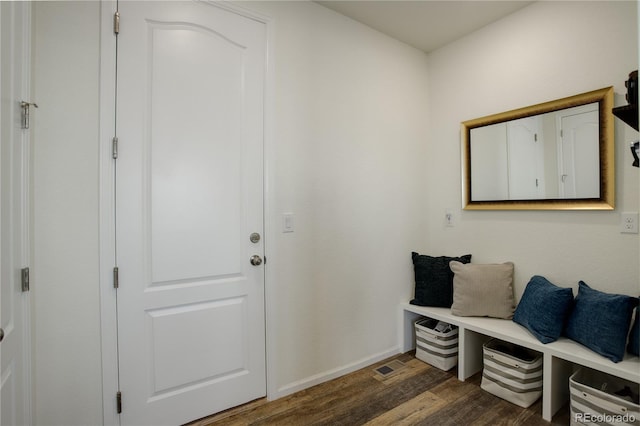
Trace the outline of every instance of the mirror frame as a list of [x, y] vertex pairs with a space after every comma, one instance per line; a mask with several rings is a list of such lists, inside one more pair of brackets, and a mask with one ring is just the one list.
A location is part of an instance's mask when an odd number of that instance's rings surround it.
[[[614, 92], [612, 86], [565, 98], [475, 119], [462, 122], [461, 127], [462, 159], [462, 180], [463, 210], [613, 210], [615, 206], [614, 119], [612, 111]], [[600, 197], [585, 199], [556, 199], [522, 200], [471, 201], [471, 146], [470, 133], [471, 129], [531, 116], [583, 105], [598, 102], [599, 106], [599, 139], [600, 161]]]

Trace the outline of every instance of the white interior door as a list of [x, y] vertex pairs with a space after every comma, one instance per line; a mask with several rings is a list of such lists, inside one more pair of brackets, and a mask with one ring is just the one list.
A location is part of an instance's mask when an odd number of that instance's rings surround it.
[[122, 425], [181, 424], [265, 395], [264, 265], [250, 264], [251, 256], [263, 257], [264, 240], [250, 241], [251, 233], [263, 234], [263, 106], [266, 52], [266, 25], [207, 2], [119, 2], [117, 130], [119, 153], [116, 163], [116, 239], [119, 286], [117, 293], [120, 390], [122, 394]]
[[559, 117], [561, 133], [561, 137], [559, 142], [560, 188], [560, 195], [564, 198], [600, 198], [599, 151], [599, 117], [597, 105], [590, 111], [577, 110], [569, 114]]
[[28, 101], [30, 8], [27, 2], [0, 2], [0, 34], [1, 52], [0, 85], [1, 101], [0, 109], [1, 121], [0, 180], [0, 259], [1, 286], [0, 295], [0, 325], [3, 337], [0, 343], [0, 425], [17, 425], [30, 424], [30, 400], [29, 373], [30, 357], [29, 334], [29, 304], [28, 293], [22, 290], [21, 270], [27, 266], [29, 253], [28, 236], [29, 129], [23, 129], [20, 104], [24, 99]]
[[507, 128], [505, 123], [499, 123], [471, 129], [471, 137], [474, 143], [470, 144], [471, 156], [471, 181], [473, 182], [472, 201], [508, 200], [509, 194], [507, 144]]
[[527, 117], [507, 122], [507, 143], [509, 195], [509, 200], [523, 200], [544, 198], [544, 149], [541, 135], [538, 117]]

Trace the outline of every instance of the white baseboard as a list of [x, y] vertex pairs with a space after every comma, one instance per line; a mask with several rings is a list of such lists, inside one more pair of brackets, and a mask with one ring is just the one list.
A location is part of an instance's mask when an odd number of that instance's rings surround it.
[[396, 346], [380, 353], [369, 356], [349, 364], [330, 370], [306, 378], [292, 383], [287, 384], [277, 389], [275, 395], [270, 394], [266, 397], [270, 400], [278, 399], [313, 386], [345, 375], [400, 353], [400, 347]]

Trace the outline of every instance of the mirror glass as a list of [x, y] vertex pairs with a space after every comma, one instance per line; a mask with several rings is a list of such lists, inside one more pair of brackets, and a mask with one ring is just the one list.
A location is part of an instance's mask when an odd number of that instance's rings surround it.
[[463, 163], [464, 186], [463, 201], [465, 209], [589, 209], [607, 210], [614, 208], [613, 123], [612, 113], [613, 91], [611, 87], [542, 104], [468, 121], [462, 123]]

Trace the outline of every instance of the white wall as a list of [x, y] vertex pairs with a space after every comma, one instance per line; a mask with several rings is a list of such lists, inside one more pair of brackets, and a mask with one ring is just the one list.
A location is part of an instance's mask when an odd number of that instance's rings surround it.
[[92, 425], [102, 423], [102, 401], [99, 292], [98, 281], [98, 166], [99, 2], [77, 2], [65, 4], [54, 2], [34, 3], [34, 35], [33, 98], [39, 107], [33, 114], [33, 257], [32, 274], [34, 361], [34, 425]]
[[[459, 126], [462, 121], [614, 85], [617, 105], [626, 104], [624, 83], [630, 72], [638, 67], [638, 24], [635, 2], [587, 2], [538, 2], [504, 19], [429, 55], [429, 111], [430, 127], [427, 182], [429, 230], [427, 236], [430, 253], [454, 255], [473, 253], [472, 261], [479, 263], [514, 261], [516, 273], [516, 292], [519, 297], [530, 277], [535, 274], [543, 275], [558, 285], [576, 287], [579, 279], [600, 290], [637, 295], [640, 287], [638, 235], [621, 234], [619, 229], [620, 211], [638, 211], [640, 173], [630, 165], [629, 142], [638, 138], [638, 133], [615, 118], [616, 149], [616, 210], [612, 212], [509, 212], [461, 211], [460, 146]], [[455, 209], [455, 228], [444, 228], [444, 215], [447, 208]]]
[[[275, 359], [275, 390], [280, 396], [350, 368], [397, 351], [397, 304], [408, 299], [412, 291], [405, 284], [412, 280], [411, 251], [426, 248], [425, 181], [427, 95], [426, 90], [426, 55], [342, 16], [311, 2], [269, 2], [249, 5], [274, 19], [275, 84], [274, 95], [275, 126], [271, 148], [269, 211], [274, 253], [269, 253], [267, 293], [269, 300], [272, 355]], [[294, 212], [296, 231], [291, 234], [280, 233], [281, 214]]]

